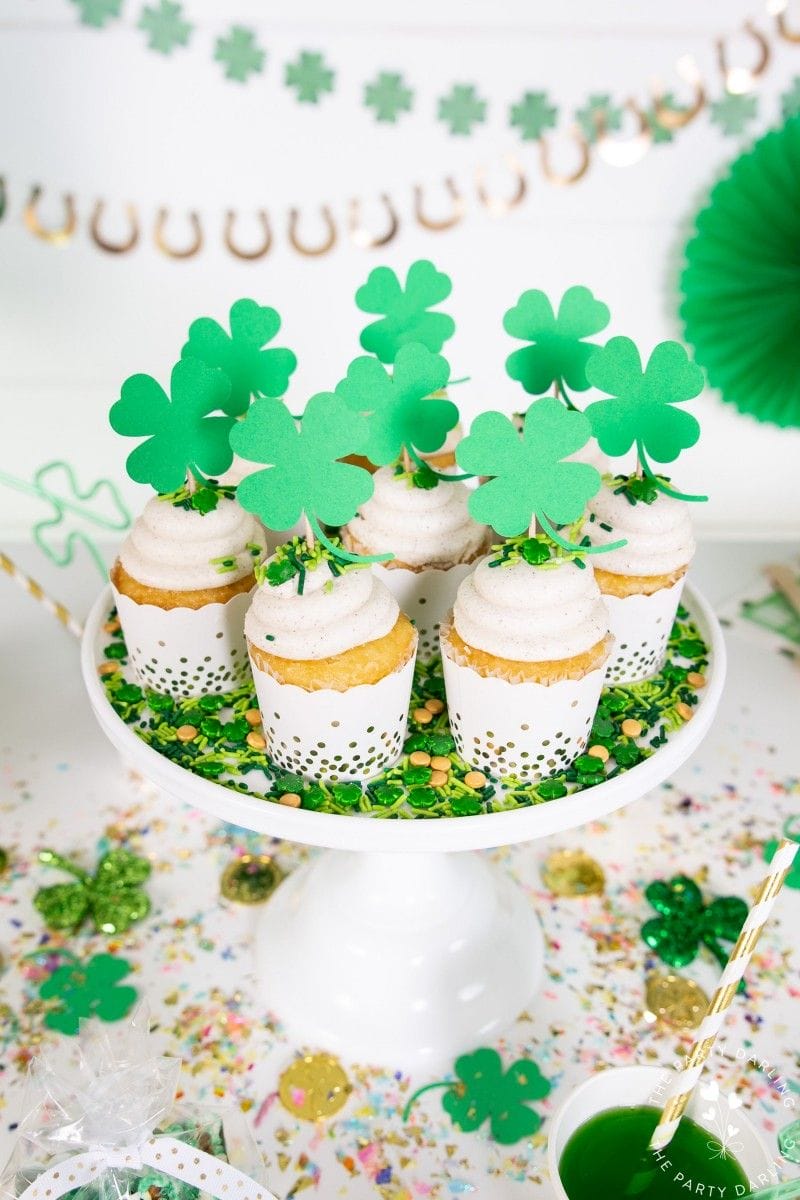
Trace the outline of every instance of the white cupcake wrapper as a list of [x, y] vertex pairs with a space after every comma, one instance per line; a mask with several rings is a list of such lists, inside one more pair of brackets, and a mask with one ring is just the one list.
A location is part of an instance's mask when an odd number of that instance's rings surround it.
[[547, 685], [531, 682], [512, 683], [497, 677], [484, 677], [471, 668], [455, 662], [443, 648], [443, 668], [450, 725], [460, 755], [469, 764], [496, 777], [515, 776], [528, 783], [534, 782], [570, 765], [585, 749], [604, 681], [604, 668], [595, 669], [579, 680], [566, 680]]
[[650, 677], [659, 671], [664, 661], [667, 645], [684, 585], [685, 576], [668, 588], [663, 588], [651, 595], [634, 595], [622, 598], [610, 595], [603, 595], [609, 614], [610, 631], [616, 641], [606, 668], [606, 683], [610, 685], [634, 683]]
[[328, 689], [309, 691], [277, 680], [251, 662], [269, 757], [283, 769], [316, 781], [335, 782], [372, 779], [400, 758], [405, 735], [414, 668], [413, 654], [407, 663], [375, 684], [355, 686], [344, 692]]
[[440, 625], [452, 608], [459, 585], [474, 569], [475, 563], [464, 563], [445, 568], [431, 568], [416, 572], [401, 567], [387, 568], [379, 564], [374, 564], [374, 570], [396, 599], [402, 612], [412, 620], [419, 634], [418, 655], [419, 662], [427, 662], [439, 653], [439, 635]]
[[154, 690], [180, 699], [234, 690], [249, 679], [249, 663], [243, 630], [244, 616], [250, 602], [251, 592], [241, 592], [224, 603], [211, 603], [199, 609], [177, 608], [166, 610], [156, 606], [139, 604], [112, 588], [131, 664], [140, 683]]

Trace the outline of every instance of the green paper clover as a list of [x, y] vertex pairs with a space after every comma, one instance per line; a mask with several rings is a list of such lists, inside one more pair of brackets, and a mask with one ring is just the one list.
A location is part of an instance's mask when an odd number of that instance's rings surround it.
[[122, 933], [149, 914], [150, 900], [140, 886], [150, 877], [151, 869], [148, 861], [120, 847], [101, 857], [94, 877], [52, 850], [41, 850], [38, 860], [44, 864], [60, 868], [75, 877], [76, 883], [60, 884], [38, 889], [33, 903], [50, 929], [77, 931], [87, 918], [91, 919], [97, 931], [109, 934]]
[[131, 1010], [139, 995], [132, 986], [119, 986], [121, 980], [130, 974], [132, 967], [127, 961], [108, 954], [98, 954], [84, 963], [76, 961], [58, 967], [39, 987], [39, 997], [44, 1000], [58, 999], [60, 1003], [45, 1014], [44, 1024], [49, 1028], [71, 1036], [77, 1035], [80, 1028], [80, 1021], [94, 1016], [108, 1022], [120, 1020]]
[[120, 399], [112, 406], [109, 416], [111, 427], [119, 434], [147, 439], [134, 449], [126, 461], [127, 473], [135, 482], [149, 484], [162, 494], [176, 490], [190, 473], [202, 479], [203, 475], [217, 477], [230, 467], [233, 457], [228, 437], [235, 421], [231, 416], [209, 415], [226, 406], [231, 385], [222, 370], [210, 368], [198, 360], [187, 358], [176, 363], [172, 370], [169, 398], [155, 379], [145, 373], [132, 376], [123, 383]]
[[363, 414], [366, 419], [366, 437], [363, 453], [378, 466], [393, 463], [405, 448], [416, 460], [415, 449], [427, 454], [436, 451], [444, 444], [447, 434], [459, 421], [458, 409], [452, 401], [431, 395], [446, 386], [451, 372], [447, 360], [418, 343], [409, 343], [398, 350], [391, 375], [377, 359], [363, 356], [351, 361], [346, 378], [336, 386], [336, 394], [341, 397], [353, 414]]
[[330, 393], [319, 393], [309, 400], [299, 426], [282, 402], [269, 398], [256, 400], [243, 420], [237, 423], [230, 436], [233, 449], [245, 459], [267, 465], [267, 469], [255, 471], [243, 479], [237, 489], [237, 499], [244, 508], [255, 514], [272, 530], [288, 529], [304, 514], [319, 537], [319, 521], [336, 527], [347, 523], [372, 494], [374, 481], [367, 470], [338, 460], [349, 454], [363, 452], [364, 419], [353, 413], [341, 397]]
[[409, 267], [404, 288], [395, 272], [386, 266], [375, 268], [356, 293], [356, 304], [363, 312], [384, 314], [381, 318], [365, 327], [360, 336], [361, 346], [385, 363], [393, 364], [400, 349], [410, 343], [420, 343], [436, 353], [454, 333], [455, 323], [448, 314], [428, 311], [447, 298], [452, 290], [451, 279], [427, 260], [417, 260]]
[[551, 522], [561, 525], [570, 524], [581, 517], [588, 501], [601, 487], [600, 473], [589, 464], [562, 461], [585, 445], [591, 433], [589, 421], [582, 413], [567, 408], [555, 397], [545, 397], [531, 403], [525, 417], [521, 436], [510, 417], [495, 411], [481, 413], [473, 423], [469, 434], [456, 448], [457, 462], [462, 469], [475, 475], [493, 477], [470, 494], [468, 505], [474, 520], [490, 525], [504, 537], [513, 537], [528, 530], [535, 517], [549, 536], [560, 545], [567, 546], [553, 529]]
[[735, 943], [748, 913], [748, 907], [745, 901], [737, 897], [720, 897], [705, 906], [700, 888], [692, 879], [680, 874], [668, 881], [657, 880], [645, 889], [645, 897], [660, 915], [644, 923], [641, 932], [644, 941], [664, 962], [673, 967], [682, 967], [693, 962], [702, 944], [710, 949], [718, 963], [724, 967], [729, 956], [720, 942]]
[[588, 288], [574, 285], [563, 294], [556, 316], [549, 298], [540, 290], [533, 289], [523, 292], [515, 306], [505, 313], [503, 324], [505, 331], [513, 337], [533, 343], [514, 352], [506, 359], [506, 369], [509, 376], [520, 383], [528, 394], [541, 395], [555, 385], [561, 390], [566, 386], [575, 391], [584, 391], [589, 387], [586, 376], [586, 363], [597, 346], [585, 339], [605, 328], [610, 318], [609, 307], [596, 299]]
[[253, 396], [283, 397], [288, 387], [289, 377], [296, 368], [297, 360], [293, 352], [285, 348], [262, 348], [275, 337], [281, 326], [280, 316], [273, 308], [260, 306], [252, 299], [240, 299], [232, 305], [229, 316], [230, 334], [216, 321], [208, 317], [202, 317], [191, 323], [187, 342], [182, 349], [182, 358], [197, 358], [209, 367], [220, 368], [230, 381], [230, 395], [221, 406], [228, 415], [238, 416], [245, 412]]
[[586, 366], [586, 377], [591, 385], [606, 393], [608, 398], [596, 401], [586, 406], [585, 413], [591, 422], [592, 431], [603, 451], [612, 456], [624, 455], [635, 445], [643, 466], [651, 475], [646, 456], [662, 463], [674, 462], [682, 450], [696, 444], [700, 434], [700, 425], [692, 414], [675, 406], [697, 396], [702, 390], [704, 381], [701, 369], [691, 361], [684, 347], [671, 340], [656, 345], [644, 371], [636, 345], [628, 337], [613, 337], [605, 346], [594, 351]]

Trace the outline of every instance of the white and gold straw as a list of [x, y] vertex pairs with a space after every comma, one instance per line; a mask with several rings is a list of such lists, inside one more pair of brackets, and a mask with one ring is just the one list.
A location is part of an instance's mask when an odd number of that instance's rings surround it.
[[0, 567], [21, 587], [57, 619], [74, 637], [81, 639], [83, 632], [83, 626], [70, 612], [64, 605], [50, 597], [39, 584], [19, 568], [7, 555], [0, 551]]
[[718, 986], [712, 997], [683, 1070], [677, 1074], [668, 1091], [664, 1107], [649, 1144], [650, 1151], [659, 1151], [669, 1144], [675, 1133], [725, 1018], [782, 885], [800, 847], [800, 843], [784, 837], [781, 842], [758, 889], [757, 894], [723, 972]]

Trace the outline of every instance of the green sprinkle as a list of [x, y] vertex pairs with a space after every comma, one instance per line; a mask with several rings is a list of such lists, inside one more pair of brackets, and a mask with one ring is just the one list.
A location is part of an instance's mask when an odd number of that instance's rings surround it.
[[209, 694], [200, 698], [199, 703], [200, 709], [205, 713], [213, 714], [217, 712], [226, 705], [226, 699], [224, 695], [220, 694]]
[[459, 795], [453, 797], [451, 801], [451, 808], [453, 815], [457, 817], [464, 816], [473, 816], [478, 815], [484, 811], [483, 806], [479, 800], [472, 796], [466, 795]]
[[129, 704], [136, 703], [143, 698], [142, 688], [134, 684], [125, 684], [117, 690], [116, 695], [117, 699]]
[[382, 807], [390, 807], [398, 802], [404, 794], [403, 788], [397, 786], [385, 785], [377, 786], [372, 789], [372, 795], [375, 802]]
[[403, 778], [404, 783], [408, 786], [420, 785], [428, 783], [432, 774], [432, 769], [427, 766], [416, 766], [408, 768], [404, 773]]
[[320, 786], [314, 785], [301, 794], [302, 803], [302, 807], [314, 811], [316, 811], [323, 807], [327, 799], [326, 793]]
[[433, 789], [425, 787], [418, 787], [412, 789], [409, 793], [409, 803], [414, 809], [426, 810], [435, 806], [439, 799], [438, 795]]
[[363, 794], [361, 786], [357, 783], [344, 783], [340, 784], [334, 784], [331, 789], [334, 802], [341, 807], [349, 809], [358, 805]]
[[200, 730], [203, 735], [210, 738], [218, 738], [222, 732], [223, 727], [218, 718], [210, 716], [203, 718], [200, 724]]
[[106, 658], [113, 660], [120, 660], [127, 657], [127, 648], [124, 642], [115, 642], [105, 647], [103, 652]]
[[604, 762], [599, 758], [591, 755], [585, 754], [579, 756], [575, 761], [573, 765], [578, 772], [587, 775], [593, 775], [602, 773], [604, 769]]

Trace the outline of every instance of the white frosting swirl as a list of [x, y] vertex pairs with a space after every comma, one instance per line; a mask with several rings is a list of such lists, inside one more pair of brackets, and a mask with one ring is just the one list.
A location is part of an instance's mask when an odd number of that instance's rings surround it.
[[313, 660], [331, 657], [383, 637], [392, 630], [399, 616], [399, 605], [384, 584], [367, 568], [348, 570], [335, 578], [326, 562], [305, 574], [303, 595], [298, 594], [296, 577], [276, 587], [266, 583], [257, 589], [245, 619], [245, 635], [253, 645], [279, 657], [295, 660]]
[[[690, 564], [695, 548], [688, 503], [660, 493], [650, 505], [643, 502], [631, 504], [622, 493], [614, 495], [614, 486], [605, 484], [588, 505], [588, 510], [596, 519], [584, 522], [582, 533], [588, 535], [594, 545], [602, 546], [623, 538], [628, 539], [625, 547], [596, 556], [595, 566], [619, 575], [649, 577], [668, 574]], [[611, 527], [603, 530], [601, 523]]]
[[441, 483], [431, 490], [414, 487], [405, 477], [395, 475], [393, 467], [383, 467], [373, 475], [375, 487], [373, 495], [347, 527], [348, 532], [370, 554], [393, 552], [398, 562], [414, 567], [423, 566], [449, 565], [471, 560], [486, 543], [488, 528], [473, 521], [467, 509], [469, 492], [461, 482]]
[[474, 572], [460, 584], [454, 607], [454, 627], [468, 645], [506, 659], [527, 662], [541, 662], [565, 659], [584, 653], [600, 641], [609, 632], [608, 614], [590, 564], [581, 569], [568, 560], [552, 567], [535, 567], [522, 561], [490, 568], [491, 555], [481, 561]]
[[[120, 549], [119, 556], [123, 567], [134, 579], [148, 586], [165, 590], [189, 591], [224, 586], [242, 579], [253, 570], [256, 560], [248, 548], [247, 543], [264, 548], [263, 530], [258, 521], [232, 500], [221, 497], [216, 509], [205, 514], [173, 506], [169, 501], [153, 496], [133, 525]], [[221, 572], [212, 560], [222, 558], [236, 559], [236, 569]]]

